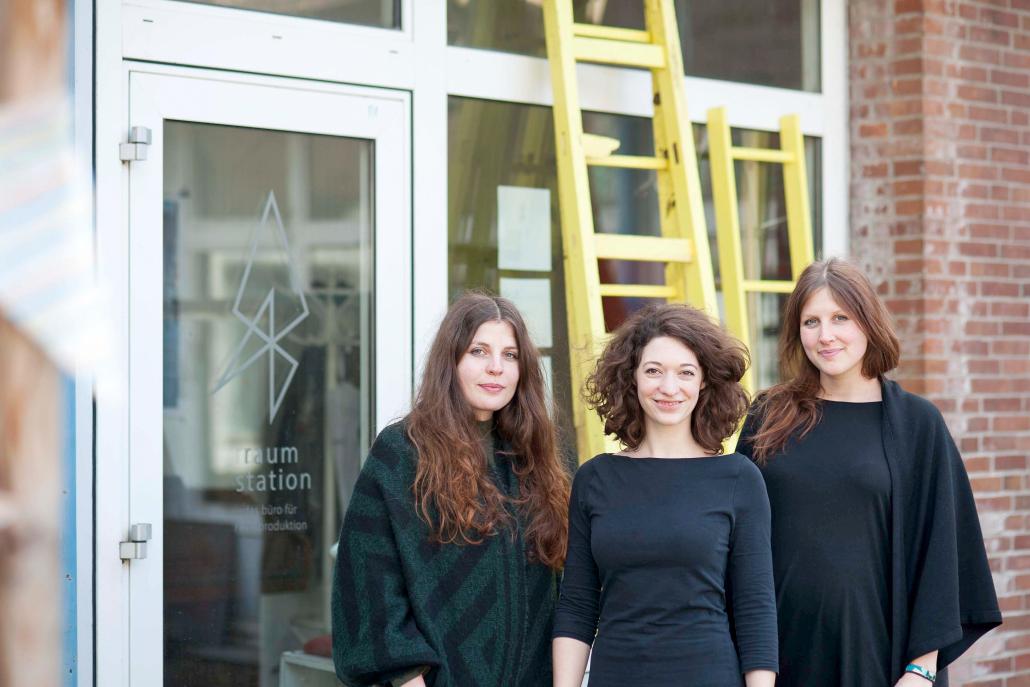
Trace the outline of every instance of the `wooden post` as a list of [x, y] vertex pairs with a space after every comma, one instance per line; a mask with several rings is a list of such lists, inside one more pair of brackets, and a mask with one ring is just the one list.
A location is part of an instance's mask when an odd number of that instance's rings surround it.
[[0, 684], [4, 687], [47, 687], [59, 685], [58, 669], [61, 664], [59, 618], [62, 589], [59, 578], [60, 450], [63, 443], [59, 372], [39, 347], [0, 315]]
[[[62, 415], [60, 372], [36, 342], [9, 322], [0, 307], [0, 687], [56, 687], [60, 682], [61, 651], [60, 618], [62, 599], [58, 532], [61, 502], [61, 453], [67, 422]], [[17, 106], [59, 94], [65, 85], [66, 0], [1, 0], [0, 5], [0, 108]]]

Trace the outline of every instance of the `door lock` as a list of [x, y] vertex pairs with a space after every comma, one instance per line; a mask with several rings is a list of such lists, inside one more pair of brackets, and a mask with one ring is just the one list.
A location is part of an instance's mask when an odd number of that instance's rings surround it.
[[128, 541], [124, 541], [120, 542], [119, 551], [121, 560], [145, 559], [147, 555], [147, 541], [149, 541], [152, 535], [152, 527], [150, 523], [135, 523], [130, 526]]

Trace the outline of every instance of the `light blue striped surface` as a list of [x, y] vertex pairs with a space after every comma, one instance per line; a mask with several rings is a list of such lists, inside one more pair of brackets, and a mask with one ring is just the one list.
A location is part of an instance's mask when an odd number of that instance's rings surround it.
[[100, 351], [103, 331], [95, 310], [92, 245], [87, 189], [78, 175], [73, 154], [68, 103], [63, 98], [54, 99], [0, 109], [0, 221], [0, 312], [35, 340], [62, 368], [71, 372], [76, 364], [95, 360]]

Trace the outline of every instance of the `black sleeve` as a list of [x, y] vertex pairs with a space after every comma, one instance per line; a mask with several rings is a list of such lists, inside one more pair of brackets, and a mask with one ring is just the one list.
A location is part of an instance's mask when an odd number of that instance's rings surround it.
[[591, 645], [596, 634], [599, 615], [600, 577], [591, 549], [590, 520], [584, 497], [592, 468], [588, 462], [577, 473], [573, 481], [569, 509], [569, 533], [566, 559], [559, 600], [554, 623], [553, 637], [570, 637]]
[[735, 636], [742, 672], [757, 670], [778, 671], [778, 634], [771, 548], [771, 512], [764, 481], [757, 467], [749, 462], [743, 463], [734, 492], [733, 506], [735, 515], [731, 536], [728, 572], [728, 586], [732, 591], [731, 602]]
[[981, 636], [1001, 623], [1001, 617], [972, 491], [960, 454], [939, 412], [933, 407], [926, 437], [920, 446], [926, 454], [912, 458], [926, 462], [920, 483], [913, 485], [914, 525], [917, 540], [907, 549], [917, 557], [908, 567], [915, 572], [909, 585], [911, 609], [906, 661], [935, 650], [939, 651], [938, 668], [944, 668], [969, 648]]
[[370, 685], [384, 683], [438, 666], [440, 662], [418, 628], [412, 611], [401, 563], [401, 555], [394, 532], [394, 523], [408, 520], [396, 511], [401, 505], [398, 499], [387, 499], [384, 483], [389, 481], [388, 471], [374, 454], [384, 449], [378, 439], [377, 444], [362, 469], [343, 523], [335, 566], [332, 593], [332, 633], [333, 657], [337, 675], [345, 685]]

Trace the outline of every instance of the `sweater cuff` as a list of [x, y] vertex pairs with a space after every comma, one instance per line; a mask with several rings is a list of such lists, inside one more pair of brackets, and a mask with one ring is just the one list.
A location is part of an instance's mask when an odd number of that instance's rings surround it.
[[741, 674], [745, 675], [750, 672], [762, 670], [772, 672], [778, 674], [780, 669], [778, 662], [767, 660], [756, 660], [741, 664]]
[[387, 681], [387, 687], [398, 687], [415, 678], [428, 672], [430, 666], [419, 666]]
[[591, 646], [596, 636], [596, 633], [588, 635], [579, 632], [561, 629], [555, 629], [552, 634], [552, 640], [561, 637], [571, 638], [582, 642], [588, 646]]

